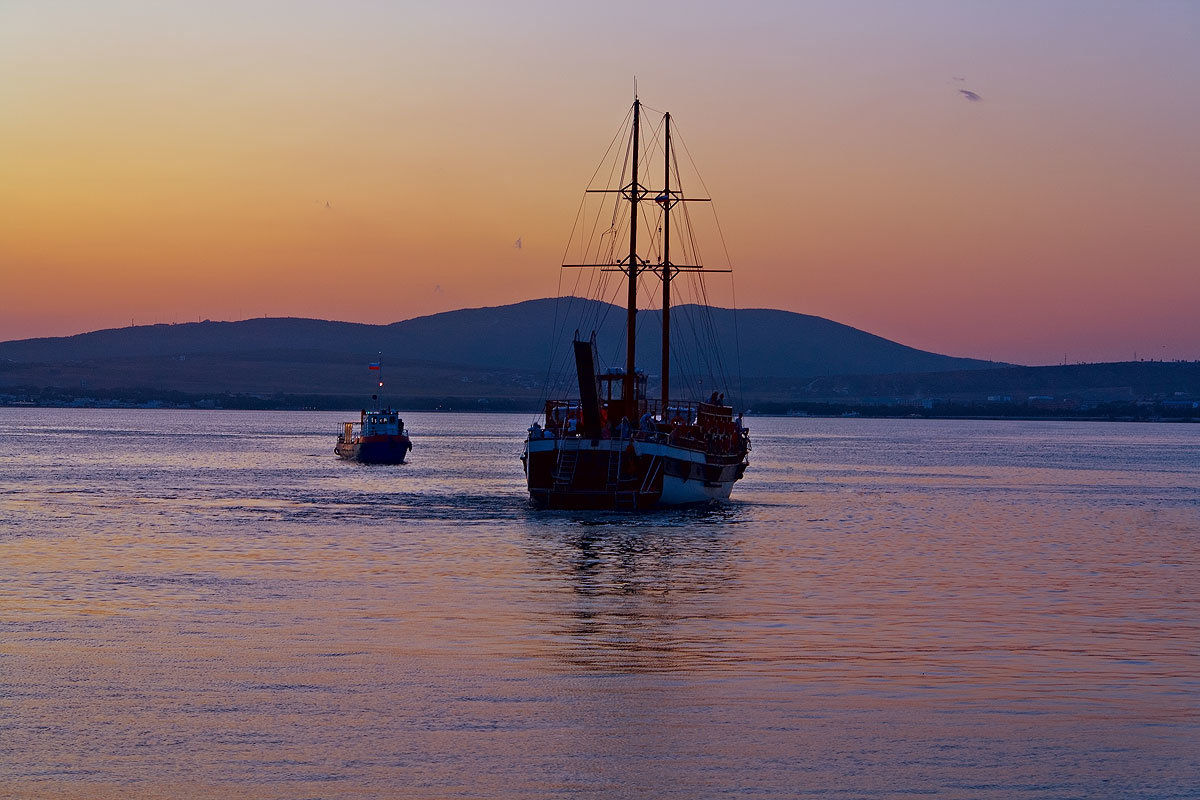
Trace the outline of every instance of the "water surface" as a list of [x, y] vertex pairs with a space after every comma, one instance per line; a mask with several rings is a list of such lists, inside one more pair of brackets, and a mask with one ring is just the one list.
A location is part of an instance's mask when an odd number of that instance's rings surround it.
[[370, 468], [333, 457], [339, 413], [0, 409], [0, 797], [655, 798], [744, 797], [1180, 798], [1200, 795], [1200, 558], [1200, 426], [1079, 423], [753, 419], [751, 469], [727, 506], [636, 515], [534, 512], [526, 503], [518, 455], [527, 416], [407, 413], [415, 448], [407, 465]]

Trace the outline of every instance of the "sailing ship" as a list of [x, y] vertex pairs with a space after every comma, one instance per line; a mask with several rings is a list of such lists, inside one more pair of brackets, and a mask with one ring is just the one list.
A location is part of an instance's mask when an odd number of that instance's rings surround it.
[[[585, 263], [563, 263], [563, 268], [590, 268], [601, 273], [621, 273], [626, 297], [624, 366], [601, 370], [595, 332], [585, 340], [576, 329], [572, 344], [578, 398], [547, 398], [542, 414], [544, 423], [534, 421], [529, 430], [522, 457], [531, 502], [541, 508], [637, 511], [661, 507], [726, 500], [748, 466], [749, 433], [720, 390], [684, 400], [672, 396], [671, 320], [673, 280], [684, 274], [703, 280], [704, 272], [730, 272], [726, 269], [707, 269], [700, 263], [689, 230], [678, 235], [684, 256], [678, 264], [671, 259], [672, 219], [680, 211], [684, 226], [691, 228], [686, 204], [709, 199], [684, 196], [677, 155], [673, 149], [671, 114], [665, 112], [651, 145], [662, 145], [663, 185], [655, 191], [639, 182], [642, 104], [635, 96], [619, 188], [587, 189], [614, 196], [613, 224], [607, 232], [617, 238], [620, 218], [628, 228], [628, 251], [620, 259], [611, 245], [606, 259]], [[639, 277], [655, 275], [661, 282], [661, 396], [648, 396], [648, 376], [636, 366]], [[648, 258], [639, 254], [638, 231], [648, 218], [652, 223]]]
[[[344, 422], [335, 447], [335, 453], [343, 459], [367, 464], [403, 464], [407, 453], [413, 448], [402, 418], [396, 410], [382, 405], [378, 393], [372, 395], [373, 409], [361, 409], [359, 422]], [[378, 389], [384, 386], [382, 378], [382, 359], [368, 365], [369, 370], [379, 372]]]

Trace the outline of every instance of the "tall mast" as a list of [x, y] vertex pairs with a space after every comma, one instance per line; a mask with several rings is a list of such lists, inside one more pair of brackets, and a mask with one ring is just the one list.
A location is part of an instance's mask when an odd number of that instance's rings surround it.
[[633, 114], [632, 166], [632, 179], [629, 196], [630, 204], [630, 249], [628, 265], [627, 336], [627, 349], [626, 372], [624, 377], [623, 398], [627, 417], [632, 421], [638, 412], [635, 400], [635, 386], [636, 328], [638, 261], [637, 249], [638, 203], [640, 196], [640, 189], [638, 181], [639, 136], [640, 120], [640, 102], [635, 95]]
[[669, 257], [671, 197], [670, 172], [671, 147], [670, 130], [670, 115], [668, 111], [664, 117], [665, 127], [663, 225], [662, 290], [662, 324], [661, 379], [662, 383], [661, 394], [661, 417], [664, 422], [668, 417], [669, 394], [670, 328], [670, 294], [671, 266]]
[[375, 406], [374, 411], [381, 411], [381, 397], [382, 389], [384, 385], [382, 375], [382, 351], [379, 351], [376, 363], [378, 371], [376, 392], [373, 396]]

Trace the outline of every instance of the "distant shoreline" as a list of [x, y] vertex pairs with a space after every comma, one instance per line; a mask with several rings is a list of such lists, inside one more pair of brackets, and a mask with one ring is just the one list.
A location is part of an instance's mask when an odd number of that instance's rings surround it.
[[[752, 419], [897, 419], [920, 420], [1118, 422], [1143, 423], [1200, 423], [1200, 413], [1168, 413], [1149, 407], [1124, 407], [1107, 414], [1097, 414], [1093, 412], [1032, 414], [1028, 413], [969, 413], [964, 408], [926, 409], [917, 414], [908, 406], [863, 407], [853, 405], [831, 406], [827, 408], [799, 413], [776, 411], [746, 411], [746, 417]], [[86, 409], [121, 410], [221, 411], [316, 411], [330, 413], [357, 414], [363, 406], [332, 403], [310, 404], [284, 401], [276, 402], [261, 398], [229, 398], [233, 402], [221, 403], [201, 401], [181, 402], [177, 400], [149, 400], [138, 403], [98, 400], [91, 402], [16, 402], [0, 400], [0, 412], [12, 409], [49, 409], [72, 410]], [[538, 414], [541, 405], [499, 400], [482, 404], [457, 398], [435, 403], [407, 398], [387, 402], [403, 412], [440, 413]]]

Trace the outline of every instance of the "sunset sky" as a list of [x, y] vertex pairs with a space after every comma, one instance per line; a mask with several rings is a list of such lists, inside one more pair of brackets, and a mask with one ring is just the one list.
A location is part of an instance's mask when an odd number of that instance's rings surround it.
[[672, 112], [716, 202], [736, 273], [736, 303], [819, 314], [925, 350], [1026, 363], [1200, 356], [1200, 2], [771, 2], [754, 3], [2, 2], [0, 21], [0, 339], [66, 334], [136, 323], [294, 315], [384, 323], [432, 312], [555, 295], [561, 258], [584, 187], [631, 102], [634, 74], [645, 102]]

